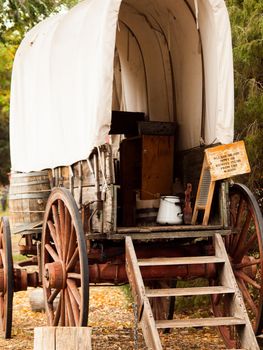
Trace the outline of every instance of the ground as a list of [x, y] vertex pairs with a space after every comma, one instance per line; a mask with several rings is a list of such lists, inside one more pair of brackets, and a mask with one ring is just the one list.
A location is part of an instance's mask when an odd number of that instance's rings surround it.
[[[137, 343], [134, 339], [134, 321], [132, 301], [127, 294], [127, 288], [119, 287], [92, 287], [91, 290], [89, 324], [92, 328], [92, 348], [96, 350], [137, 350], [146, 350], [146, 348], [140, 330]], [[0, 349], [25, 350], [29, 350], [33, 349], [34, 327], [42, 326], [46, 325], [45, 313], [30, 311], [29, 295], [32, 291], [32, 288], [26, 292], [19, 292], [15, 294], [14, 302], [13, 325], [13, 336], [11, 340], [6, 340], [0, 339]], [[197, 349], [204, 350], [212, 349], [214, 350], [225, 349], [220, 338], [215, 330], [203, 329], [191, 329], [187, 330], [173, 330], [171, 334], [162, 334], [161, 337], [164, 349], [169, 350], [190, 350]]]

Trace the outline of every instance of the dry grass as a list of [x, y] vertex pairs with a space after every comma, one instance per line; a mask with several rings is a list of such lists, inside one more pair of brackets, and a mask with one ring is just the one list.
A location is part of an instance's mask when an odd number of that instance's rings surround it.
[[[129, 350], [136, 349], [134, 339], [134, 320], [131, 300], [128, 298], [124, 288], [116, 287], [91, 287], [89, 324], [92, 328], [92, 345], [94, 350]], [[14, 300], [13, 331], [13, 338], [9, 340], [0, 339], [0, 349], [25, 350], [33, 350], [34, 327], [42, 326], [46, 326], [46, 319], [44, 313], [34, 312], [30, 311], [28, 296], [30, 291], [16, 293]], [[161, 339], [165, 350], [185, 350], [198, 349], [203, 350], [210, 349], [217, 350], [225, 348], [215, 330], [203, 329], [174, 330], [171, 334], [162, 334]], [[139, 332], [138, 339], [138, 350], [146, 350], [144, 341], [141, 332]]]

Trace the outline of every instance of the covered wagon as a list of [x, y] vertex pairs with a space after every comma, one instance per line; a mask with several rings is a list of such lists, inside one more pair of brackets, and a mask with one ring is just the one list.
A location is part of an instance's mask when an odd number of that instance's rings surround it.
[[[260, 210], [252, 193], [243, 185], [228, 180], [228, 175], [213, 179], [208, 155], [231, 149], [233, 140], [234, 108], [231, 33], [227, 9], [223, 0], [84, 0], [68, 12], [55, 15], [45, 20], [29, 31], [17, 51], [13, 69], [10, 118], [10, 132], [12, 171], [10, 187], [10, 217], [12, 234], [22, 234], [21, 252], [30, 257], [28, 264], [37, 263], [38, 271], [33, 273], [22, 267], [13, 267], [10, 244], [10, 231], [7, 218], [2, 219], [1, 232], [0, 284], [3, 328], [7, 337], [11, 336], [13, 291], [25, 289], [29, 286], [43, 286], [48, 324], [55, 326], [86, 326], [88, 321], [89, 284], [130, 282], [148, 348], [161, 349], [157, 328], [218, 326], [228, 348], [258, 349], [255, 335], [262, 332], [262, 241], [263, 225]], [[174, 320], [171, 306], [176, 296], [210, 294], [214, 316], [206, 319]], [[206, 278], [208, 285], [198, 288], [175, 288], [177, 279]], [[222, 157], [236, 157], [233, 151]], [[59, 306], [55, 309], [54, 299], [58, 299]], [[240, 169], [239, 158], [234, 165]]]

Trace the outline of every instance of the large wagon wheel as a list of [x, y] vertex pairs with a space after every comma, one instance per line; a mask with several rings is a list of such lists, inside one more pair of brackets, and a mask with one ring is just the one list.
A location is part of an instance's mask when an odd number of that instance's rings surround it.
[[[234, 184], [230, 189], [230, 214], [232, 233], [225, 238], [225, 244], [237, 283], [242, 293], [248, 313], [252, 323], [256, 335], [262, 333], [263, 323], [262, 307], [263, 299], [263, 279], [262, 275], [263, 271], [263, 221], [261, 212], [257, 202], [253, 194], [245, 185], [239, 184]], [[213, 312], [217, 316], [223, 316], [229, 314], [229, 300], [227, 295], [223, 296], [213, 296], [212, 301]], [[226, 345], [230, 348], [236, 345], [236, 335], [234, 329], [230, 327], [223, 326], [219, 328]]]
[[11, 236], [9, 222], [7, 217], [2, 217], [0, 223], [0, 328], [3, 332], [4, 338], [11, 338], [12, 322], [13, 300], [14, 283], [13, 276], [13, 264], [11, 242]]
[[68, 190], [61, 188], [56, 188], [52, 192], [48, 200], [44, 217], [42, 236], [42, 277], [46, 311], [49, 325], [56, 326], [86, 326], [88, 321], [89, 282], [88, 277], [88, 261], [85, 238], [81, 221], [77, 206], [74, 199]]

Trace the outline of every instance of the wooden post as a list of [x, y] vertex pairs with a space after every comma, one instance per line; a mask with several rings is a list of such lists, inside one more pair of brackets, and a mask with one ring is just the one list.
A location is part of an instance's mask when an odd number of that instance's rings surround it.
[[34, 350], [92, 350], [91, 341], [91, 327], [38, 327], [34, 329]]

